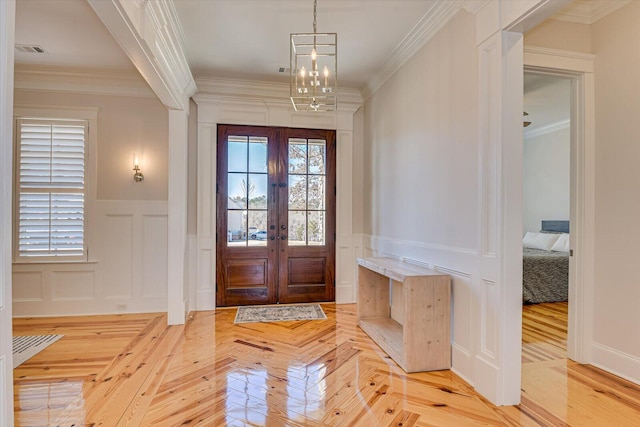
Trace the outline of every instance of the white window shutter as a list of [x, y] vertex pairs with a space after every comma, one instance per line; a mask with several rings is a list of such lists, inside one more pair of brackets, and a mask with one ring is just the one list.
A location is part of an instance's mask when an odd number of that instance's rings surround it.
[[18, 257], [58, 257], [62, 256], [81, 257], [85, 255], [84, 235], [85, 213], [85, 144], [87, 137], [87, 123], [83, 121], [40, 120], [18, 119], [18, 193], [17, 202], [18, 230], [17, 234], [18, 246]]

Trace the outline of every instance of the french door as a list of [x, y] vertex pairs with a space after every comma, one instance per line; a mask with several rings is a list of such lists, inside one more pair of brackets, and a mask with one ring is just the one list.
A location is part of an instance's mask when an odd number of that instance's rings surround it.
[[218, 125], [217, 164], [217, 306], [332, 301], [335, 295], [335, 196], [336, 192], [335, 163], [335, 131], [227, 125]]

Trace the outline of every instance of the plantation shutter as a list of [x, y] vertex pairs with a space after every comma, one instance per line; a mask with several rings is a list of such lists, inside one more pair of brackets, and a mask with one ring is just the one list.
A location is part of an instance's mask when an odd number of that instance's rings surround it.
[[85, 253], [84, 236], [85, 210], [85, 146], [88, 126], [86, 121], [46, 120], [18, 119], [18, 180], [17, 214], [18, 220], [17, 243], [18, 257], [83, 257]]

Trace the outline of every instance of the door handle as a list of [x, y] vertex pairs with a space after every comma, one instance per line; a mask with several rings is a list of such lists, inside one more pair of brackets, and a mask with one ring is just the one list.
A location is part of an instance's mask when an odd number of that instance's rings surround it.
[[275, 240], [275, 236], [271, 235], [273, 236], [270, 236], [270, 240], [273, 240], [271, 241]]
[[281, 227], [282, 230], [286, 230], [287, 226], [284, 224], [282, 224]]
[[281, 235], [281, 240], [286, 240], [287, 236], [285, 235]]

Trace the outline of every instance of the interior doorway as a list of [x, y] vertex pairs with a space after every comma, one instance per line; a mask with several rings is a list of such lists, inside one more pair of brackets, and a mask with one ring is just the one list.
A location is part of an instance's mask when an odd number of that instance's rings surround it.
[[335, 145], [335, 131], [273, 127], [218, 125], [217, 178], [217, 306], [332, 301], [335, 297], [336, 150]]
[[575, 231], [570, 220], [575, 207], [572, 180], [572, 159], [575, 155], [571, 122], [575, 77], [544, 72], [525, 71], [524, 82], [523, 123], [524, 127], [523, 168], [523, 299], [523, 368], [525, 372], [530, 363], [563, 359], [567, 358], [568, 307], [571, 302], [569, 288], [577, 285], [571, 273], [570, 241]]

